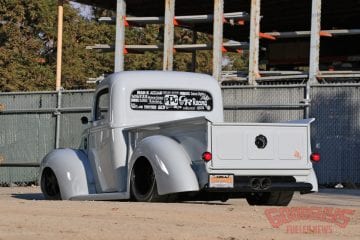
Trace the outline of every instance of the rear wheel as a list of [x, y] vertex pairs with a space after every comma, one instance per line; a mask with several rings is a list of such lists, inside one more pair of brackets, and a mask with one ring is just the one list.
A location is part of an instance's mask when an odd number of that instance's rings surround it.
[[270, 192], [256, 193], [252, 193], [245, 197], [250, 206], [251, 205], [262, 205], [283, 206], [287, 206], [290, 202], [292, 199], [294, 192], [290, 191], [286, 191], [282, 192]]
[[131, 174], [131, 195], [134, 200], [141, 202], [146, 202], [161, 201], [161, 198], [158, 194], [155, 176], [155, 174], [151, 165], [148, 160], [144, 158], [141, 158], [136, 161]]
[[43, 172], [41, 178], [41, 189], [43, 193], [46, 200], [61, 200], [61, 195], [60, 190], [57, 179], [54, 173], [50, 168], [46, 168]]

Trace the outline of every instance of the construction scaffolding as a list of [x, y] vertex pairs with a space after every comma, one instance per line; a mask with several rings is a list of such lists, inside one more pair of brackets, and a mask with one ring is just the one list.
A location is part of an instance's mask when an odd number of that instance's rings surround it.
[[[103, 17], [98, 20], [101, 22], [112, 23], [116, 23], [117, 39], [115, 45], [101, 44], [96, 44], [92, 46], [88, 46], [87, 49], [103, 51], [104, 52], [116, 52], [115, 57], [115, 72], [124, 70], [124, 55], [131, 53], [143, 53], [146, 51], [163, 51], [163, 70], [169, 71], [173, 70], [173, 58], [174, 52], [188, 52], [192, 53], [196, 51], [205, 50], [213, 50], [213, 75], [216, 79], [221, 80], [221, 69], [222, 53], [227, 51], [232, 52], [241, 52], [249, 49], [249, 42], [229, 41], [223, 43], [223, 24], [240, 25], [244, 25], [250, 18], [249, 14], [245, 12], [239, 12], [223, 13], [223, 0], [215, 0], [214, 10], [214, 14], [208, 14], [181, 16], [175, 16], [175, 1], [165, 1], [165, 12], [164, 16], [137, 17], [131, 16], [126, 16], [125, 12], [126, 6], [125, 1], [118, 1], [118, 7], [117, 14], [124, 13], [115, 18], [107, 17]], [[148, 24], [160, 24], [164, 25], [164, 40], [163, 44], [153, 45], [126, 45], [123, 39], [125, 32], [125, 27], [138, 26], [144, 26]], [[179, 27], [192, 28], [198, 24], [213, 24], [213, 37], [213, 43], [197, 43], [195, 38], [193, 44], [174, 44], [174, 28]], [[196, 54], [193, 60], [196, 61]], [[122, 19], [122, 21], [117, 21], [117, 19]]]
[[[335, 80], [360, 79], [360, 52], [356, 51], [346, 59], [341, 56], [330, 61], [328, 56], [321, 57], [320, 45], [321, 40], [331, 38], [337, 41], [339, 37], [360, 35], [360, 29], [352, 23], [348, 24], [355, 16], [360, 14], [360, 6], [352, 0], [346, 0], [341, 3], [331, 0], [323, 3], [319, 0], [310, 0], [297, 2], [286, 0], [273, 0], [269, 1], [253, 0], [242, 1], [228, 0], [199, 1], [199, 5], [206, 11], [212, 10], [212, 14], [175, 15], [175, 11], [181, 13], [198, 13], [202, 11], [195, 9], [190, 1], [181, 1], [176, 4], [175, 0], [141, 1], [142, 9], [137, 8], [138, 0], [116, 0], [117, 18], [102, 18], [98, 21], [116, 23], [117, 38], [115, 46], [96, 44], [87, 48], [108, 51], [115, 51], [115, 71], [122, 71], [124, 67], [124, 54], [131, 53], [141, 53], [145, 51], [163, 51], [163, 70], [173, 70], [173, 52], [192, 52], [202, 50], [213, 50], [213, 76], [226, 85], [229, 81], [233, 83], [254, 85], [272, 82], [301, 83], [307, 82], [311, 84], [322, 82], [330, 82]], [[124, 33], [127, 26], [143, 26], [147, 24], [164, 24], [164, 43], [157, 45], [125, 45]], [[209, 32], [209, 24], [212, 24], [213, 44], [195, 44], [178, 45], [174, 44], [174, 27], [183, 27], [199, 31]], [[224, 52], [242, 52], [249, 51], [249, 64], [247, 72], [234, 71], [230, 73], [222, 72], [221, 65]], [[332, 13], [348, 14], [342, 24], [327, 23], [323, 25], [332, 27], [322, 29], [321, 19], [323, 14], [327, 21]], [[92, 4], [111, 9], [115, 8], [114, 1], [76, 0], [83, 3]], [[332, 66], [340, 63], [356, 66], [352, 69], [346, 69]], [[226, 29], [226, 25], [244, 27], [239, 31], [230, 31]], [[266, 29], [287, 29], [287, 31], [261, 31], [262, 28]], [[293, 57], [294, 52], [301, 52], [297, 59]], [[268, 59], [261, 57], [264, 48]], [[327, 61], [325, 65], [320, 63], [325, 57]], [[292, 24], [296, 28], [303, 28], [291, 31]], [[149, 11], [144, 12], [143, 7], [149, 7]], [[224, 4], [226, 9], [233, 10], [224, 13]], [[282, 11], [282, 16], [275, 15]], [[159, 16], [150, 15], [157, 12]], [[224, 42], [223, 38], [232, 40]], [[304, 22], [304, 24], [294, 22], [296, 21]], [[128, 11], [131, 16], [126, 16]], [[290, 26], [285, 26], [288, 21]], [[300, 39], [298, 43], [294, 39]], [[321, 13], [324, 8], [325, 14]], [[244, 34], [247, 30], [249, 34]]]

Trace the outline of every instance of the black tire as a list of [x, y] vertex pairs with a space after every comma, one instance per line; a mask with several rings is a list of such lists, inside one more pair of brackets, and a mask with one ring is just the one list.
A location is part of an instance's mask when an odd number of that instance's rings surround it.
[[282, 192], [270, 192], [256, 193], [252, 193], [246, 196], [246, 199], [249, 205], [254, 205], [281, 206], [286, 206], [289, 204], [292, 199], [294, 192], [290, 191], [286, 191]]
[[41, 189], [43, 193], [46, 200], [61, 200], [61, 195], [59, 185], [56, 176], [53, 171], [49, 168], [45, 168], [43, 172], [41, 178]]
[[156, 180], [154, 171], [149, 161], [145, 158], [141, 158], [136, 161], [131, 174], [131, 183], [130, 181], [131, 189], [131, 196], [133, 200], [140, 202], [157, 202], [162, 200], [161, 196], [158, 195]]

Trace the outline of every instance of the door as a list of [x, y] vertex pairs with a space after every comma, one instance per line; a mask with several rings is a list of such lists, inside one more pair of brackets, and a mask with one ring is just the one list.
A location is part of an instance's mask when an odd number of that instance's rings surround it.
[[110, 116], [109, 112], [110, 108], [110, 101], [109, 90], [110, 89], [106, 88], [99, 91], [96, 96], [95, 104], [94, 108], [93, 125], [90, 130], [89, 143], [89, 158], [93, 169], [95, 169], [94, 172], [96, 180], [96, 186], [97, 192], [112, 192], [116, 190], [116, 179], [114, 167], [111, 154], [112, 140], [112, 131], [110, 127]]

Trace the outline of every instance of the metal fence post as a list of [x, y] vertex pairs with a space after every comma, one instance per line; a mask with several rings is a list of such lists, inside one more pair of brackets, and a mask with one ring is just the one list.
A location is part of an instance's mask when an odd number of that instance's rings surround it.
[[164, 30], [164, 34], [163, 65], [163, 70], [166, 71], [172, 71], [173, 69], [173, 62], [174, 40], [174, 28], [175, 6], [175, 0], [165, 0], [165, 11]]
[[261, 0], [251, 0], [251, 9], [250, 32], [250, 36], [249, 57], [249, 70], [248, 77], [250, 86], [251, 85], [255, 85], [257, 84], [256, 79], [259, 75], [259, 44], [260, 22], [260, 10]]
[[214, 13], [213, 34], [213, 76], [216, 80], [220, 81], [221, 79], [222, 63], [222, 55], [223, 33], [223, 18], [224, 0], [214, 0]]
[[58, 90], [60, 91], [57, 91], [57, 107], [55, 112], [54, 113], [55, 117], [56, 115], [56, 121], [55, 138], [55, 148], [59, 148], [60, 144], [60, 139], [61, 121], [61, 112], [58, 110], [61, 109], [62, 101], [62, 90]]
[[124, 70], [124, 56], [125, 36], [125, 26], [126, 8], [126, 4], [125, 0], [117, 0], [116, 24], [116, 32], [115, 53], [115, 61], [114, 72], [119, 72]]

